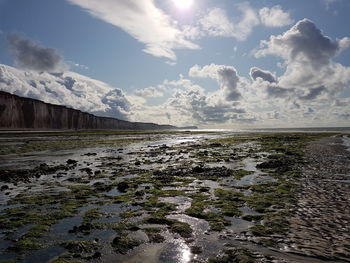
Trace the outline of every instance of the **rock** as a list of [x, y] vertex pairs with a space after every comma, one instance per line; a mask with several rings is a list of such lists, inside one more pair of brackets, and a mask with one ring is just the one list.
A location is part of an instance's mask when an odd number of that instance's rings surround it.
[[191, 253], [195, 254], [199, 254], [203, 252], [203, 251], [202, 247], [198, 246], [191, 246], [190, 249], [191, 249]]
[[90, 223], [85, 223], [79, 226], [74, 226], [70, 231], [69, 229], [68, 233], [76, 233], [80, 232], [85, 233], [90, 233], [91, 230], [95, 229], [94, 225], [93, 225]]
[[163, 144], [163, 145], [158, 148], [160, 149], [165, 149], [170, 148], [165, 144]]
[[204, 171], [203, 167], [199, 166], [197, 166], [193, 168], [192, 171], [194, 173], [202, 173]]
[[69, 159], [65, 162], [69, 165], [75, 165], [78, 161], [71, 159]]
[[111, 191], [113, 187], [110, 185], [106, 185], [105, 183], [101, 182], [97, 182], [93, 184], [93, 187], [98, 191], [102, 192], [106, 192]]
[[5, 185], [1, 186], [0, 190], [3, 191], [10, 189], [9, 188], [9, 186], [8, 185]]
[[92, 169], [90, 168], [84, 168], [80, 169], [81, 172], [85, 172], [90, 175], [92, 174]]
[[211, 147], [222, 147], [222, 144], [220, 143], [212, 143], [208, 145]]
[[87, 153], [82, 156], [95, 156], [98, 154], [96, 153]]
[[125, 191], [129, 188], [129, 184], [125, 182], [121, 182], [117, 185], [117, 189], [121, 192], [127, 192]]
[[139, 196], [140, 197], [145, 195], [145, 192], [141, 190], [135, 192], [135, 196]]
[[102, 256], [101, 252], [97, 251], [98, 252], [95, 252], [92, 256], [93, 259], [100, 258]]

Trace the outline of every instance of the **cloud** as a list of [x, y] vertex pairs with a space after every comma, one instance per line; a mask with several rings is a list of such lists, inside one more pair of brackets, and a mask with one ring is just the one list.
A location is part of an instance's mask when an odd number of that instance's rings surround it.
[[18, 69], [8, 66], [0, 64], [0, 90], [2, 90], [17, 95], [31, 98], [41, 100], [48, 103], [63, 105], [86, 112], [90, 112], [99, 116], [113, 117], [123, 119], [128, 119], [130, 108], [130, 104], [122, 90], [113, 87], [103, 82], [73, 72], [55, 73], [28, 71]]
[[193, 77], [202, 78], [211, 78], [217, 80], [220, 86], [221, 91], [222, 91], [224, 96], [227, 101], [236, 101], [240, 99], [241, 95], [238, 89], [238, 85], [240, 81], [240, 79], [235, 68], [230, 66], [212, 64], [202, 67], [196, 65], [189, 69], [189, 76]]
[[323, 35], [323, 33], [316, 26], [313, 22], [307, 19], [303, 19], [289, 30], [283, 34], [278, 36], [271, 36], [269, 41], [262, 41], [260, 50], [255, 53], [256, 57], [265, 56], [269, 54], [279, 56], [286, 60], [288, 63], [297, 62], [306, 63], [312, 66], [316, 69], [324, 65], [329, 64], [331, 58], [337, 55], [349, 46], [350, 42], [350, 38], [345, 38], [333, 41], [328, 37]]
[[306, 94], [299, 96], [299, 99], [304, 100], [312, 100], [319, 96], [322, 93], [326, 91], [326, 88], [323, 86], [319, 86], [321, 87], [310, 88], [307, 92]]
[[63, 70], [67, 69], [67, 67], [63, 60], [63, 58], [56, 49], [44, 47], [38, 44], [33, 41], [22, 36], [18, 34], [10, 34], [7, 38], [11, 53], [12, 53], [15, 58], [16, 65], [20, 67], [25, 69], [38, 71], [59, 72]]
[[[202, 33], [210, 36], [233, 37], [239, 40], [244, 40], [251, 34], [252, 30], [255, 26], [259, 25], [260, 21], [255, 10], [246, 3], [238, 4], [237, 5], [238, 10], [242, 13], [242, 17], [236, 21], [231, 21], [224, 10], [220, 8], [215, 8], [211, 10], [199, 20], [199, 23]], [[195, 31], [197, 35], [201, 35], [196, 31]]]
[[268, 71], [265, 71], [257, 67], [254, 67], [250, 69], [250, 75], [253, 80], [257, 80], [255, 79], [260, 78], [265, 81], [272, 83], [276, 82], [276, 78], [275, 75]]
[[156, 88], [154, 87], [148, 87], [143, 89], [137, 90], [133, 93], [138, 96], [148, 98], [152, 98], [163, 97], [164, 95], [163, 93]]
[[145, 49], [142, 51], [158, 57], [165, 57], [169, 59], [176, 60], [174, 49], [199, 49], [199, 46], [193, 43], [187, 39], [183, 31], [179, 29], [175, 21], [161, 10], [155, 6], [154, 0], [106, 0], [102, 1], [96, 0], [67, 0], [70, 2], [81, 7], [95, 17], [120, 28], [137, 40], [145, 45]]
[[177, 91], [172, 98], [169, 99], [167, 103], [168, 107], [176, 110], [178, 115], [186, 116], [190, 116], [192, 120], [196, 123], [204, 124], [213, 123], [223, 123], [242, 120], [245, 113], [245, 110], [239, 107], [223, 101], [217, 101], [214, 94], [205, 94], [201, 91], [196, 89], [194, 90]]
[[[269, 71], [254, 67], [250, 70], [251, 81], [243, 95], [245, 99], [245, 109], [256, 113], [260, 119], [273, 124], [272, 118], [267, 118], [266, 112], [273, 110], [279, 113], [276, 121], [288, 123], [299, 126], [312, 125], [344, 125], [348, 107], [347, 99], [342, 98], [345, 92], [350, 90], [350, 68], [334, 61], [334, 58], [350, 45], [350, 40], [346, 37], [334, 40], [328, 37], [309, 20], [303, 19], [281, 35], [273, 36], [267, 41], [262, 41], [259, 49], [255, 51], [255, 57], [273, 55], [281, 59], [284, 71], [279, 77]], [[259, 100], [256, 98], [264, 98]]]
[[229, 18], [225, 10], [218, 8], [214, 8], [200, 18], [197, 26], [193, 27], [187, 26], [185, 29], [186, 35], [193, 39], [200, 38], [207, 35], [209, 36], [224, 37], [232, 37], [243, 42], [252, 32], [253, 28], [261, 24], [262, 24], [268, 27], [280, 27], [292, 24], [293, 22], [289, 13], [282, 10], [281, 6], [275, 6], [271, 8], [266, 7], [259, 10], [259, 13], [248, 4], [250, 3], [241, 3], [235, 5], [241, 13], [241, 17], [234, 20]]
[[159, 123], [171, 123], [178, 126], [197, 125], [212, 125], [216, 123], [221, 125], [242, 123], [249, 124], [256, 121], [256, 117], [249, 113], [237, 102], [227, 101], [221, 88], [213, 92], [207, 92], [200, 86], [191, 80], [187, 79], [180, 75], [179, 79], [175, 80], [165, 80], [155, 88], [162, 90], [167, 98], [165, 102], [159, 105], [149, 105], [144, 101], [140, 102], [135, 99], [128, 96], [128, 100], [132, 101], [131, 112], [131, 118], [135, 121], [151, 121]]
[[294, 96], [302, 100], [313, 100], [317, 98], [322, 98], [322, 95], [329, 99], [336, 97], [340, 92], [349, 87], [350, 75], [350, 68], [335, 62], [332, 60], [350, 45], [350, 39], [346, 37], [341, 39], [333, 40], [323, 34], [321, 30], [317, 28], [315, 24], [309, 20], [303, 19], [290, 29], [281, 35], [275, 36], [271, 36], [269, 41], [262, 41], [259, 50], [256, 51], [255, 56], [258, 57], [269, 55], [274, 55], [283, 59], [285, 67], [285, 71], [283, 75], [279, 77], [278, 86], [282, 88], [294, 91]]
[[290, 17], [290, 13], [286, 12], [283, 11], [281, 6], [277, 5], [275, 7], [269, 8], [265, 7], [259, 10], [260, 19], [263, 25], [267, 26], [268, 27], [281, 27], [289, 25], [293, 23], [294, 22]]

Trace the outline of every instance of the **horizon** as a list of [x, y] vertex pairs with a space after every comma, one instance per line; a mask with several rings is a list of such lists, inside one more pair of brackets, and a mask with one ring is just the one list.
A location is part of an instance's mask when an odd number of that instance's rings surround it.
[[196, 126], [203, 128], [239, 129], [348, 127], [350, 118], [350, 33], [346, 25], [349, 21], [350, 2], [342, 0], [286, 1], [241, 1], [175, 0], [119, 1], [75, 0], [56, 1], [32, 0], [24, 2], [19, 0], [0, 0], [0, 90], [13, 94], [79, 110], [103, 117], [110, 117], [135, 122], [147, 122], [177, 126]]

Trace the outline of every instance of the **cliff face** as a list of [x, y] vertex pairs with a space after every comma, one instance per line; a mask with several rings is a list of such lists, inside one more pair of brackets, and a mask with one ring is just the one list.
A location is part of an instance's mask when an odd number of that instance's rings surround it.
[[0, 129], [107, 129], [130, 130], [146, 130], [169, 129], [177, 128], [170, 125], [159, 125], [151, 123], [130, 122], [112, 118], [100, 117], [63, 106], [50, 104], [37, 100], [17, 96], [6, 92], [0, 91]]

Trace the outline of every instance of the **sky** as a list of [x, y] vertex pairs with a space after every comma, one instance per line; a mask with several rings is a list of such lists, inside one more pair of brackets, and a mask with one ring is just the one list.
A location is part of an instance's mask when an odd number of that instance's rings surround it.
[[181, 126], [196, 125], [203, 128], [232, 128], [349, 126], [350, 122], [350, 0], [347, 0], [176, 0], [0, 0], [0, 89], [18, 95], [42, 100], [46, 102], [63, 105], [98, 115], [118, 118], [133, 121], [151, 122]]

